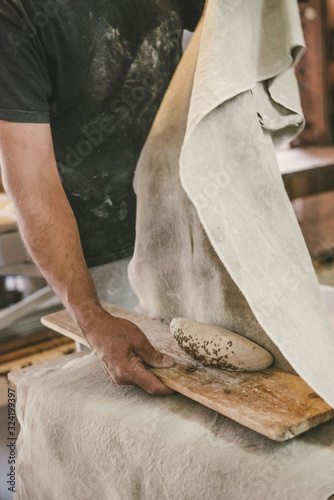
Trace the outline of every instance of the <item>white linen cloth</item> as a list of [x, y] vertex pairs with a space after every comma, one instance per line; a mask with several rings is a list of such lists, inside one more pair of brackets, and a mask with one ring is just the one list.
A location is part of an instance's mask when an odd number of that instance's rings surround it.
[[40, 369], [37, 374], [27, 374], [17, 385], [17, 413], [21, 426], [18, 442], [17, 482], [15, 500], [233, 500], [326, 500], [334, 491], [334, 420], [284, 443], [274, 442], [179, 394], [168, 397], [152, 397], [139, 388], [113, 385], [92, 353], [80, 359], [71, 360], [60, 358], [58, 367]]
[[127, 269], [130, 260], [128, 257], [120, 260], [105, 264], [89, 269], [90, 273], [100, 301], [105, 301], [128, 310], [133, 311], [138, 303], [138, 299], [129, 285]]
[[273, 353], [277, 366], [295, 371], [334, 408], [334, 332], [303, 237], [283, 185], [273, 147], [293, 138], [304, 125], [293, 67], [303, 52], [304, 42], [296, 0], [209, 0], [201, 33], [196, 34], [179, 66], [157, 116], [141, 156], [135, 176], [135, 188], [138, 199], [136, 249], [128, 270], [130, 281], [140, 300], [138, 311], [167, 322], [175, 316], [184, 316], [230, 329], [255, 341]]

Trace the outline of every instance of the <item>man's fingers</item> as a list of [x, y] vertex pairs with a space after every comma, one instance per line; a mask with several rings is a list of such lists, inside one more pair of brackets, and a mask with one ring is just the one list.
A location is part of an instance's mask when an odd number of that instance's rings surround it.
[[100, 361], [104, 369], [115, 384], [122, 385], [134, 385], [140, 387], [150, 394], [172, 395], [174, 391], [166, 386], [152, 373], [146, 369], [142, 363], [142, 361], [139, 357], [135, 355], [125, 363], [120, 364], [116, 370], [110, 366], [108, 362], [100, 358]]
[[137, 355], [146, 363], [150, 366], [157, 368], [168, 368], [174, 366], [175, 362], [171, 356], [162, 353], [156, 350], [150, 343], [147, 338], [143, 338], [141, 343], [135, 350]]
[[137, 385], [143, 389], [150, 394], [172, 395], [174, 391], [163, 384], [154, 374], [150, 372], [144, 367], [142, 363], [138, 361], [132, 373], [130, 381]]
[[102, 323], [102, 328], [97, 328], [93, 331], [99, 333], [90, 337], [90, 344], [103, 367], [115, 384], [123, 385], [138, 385], [150, 394], [172, 394], [175, 392], [164, 385], [155, 375], [145, 368], [143, 363], [156, 368], [166, 368], [175, 365], [173, 358], [158, 351], [152, 346], [143, 332], [134, 324], [127, 320], [116, 318], [112, 318], [107, 314]]

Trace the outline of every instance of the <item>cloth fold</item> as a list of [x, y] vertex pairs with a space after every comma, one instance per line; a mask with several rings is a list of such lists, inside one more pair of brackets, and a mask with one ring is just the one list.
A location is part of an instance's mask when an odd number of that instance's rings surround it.
[[185, 138], [180, 159], [180, 174], [182, 185], [194, 205], [211, 244], [233, 280], [245, 297], [260, 325], [300, 376], [333, 407], [334, 405], [334, 330], [315, 275], [310, 257], [290, 202], [284, 189], [273, 146], [293, 139], [304, 124], [293, 67], [303, 52], [303, 39], [296, 2], [290, 0], [237, 2], [211, 0], [208, 4], [198, 58]]
[[[202, 119], [218, 106], [241, 93], [255, 87], [258, 82], [267, 82], [272, 99], [284, 108], [283, 113], [290, 111], [299, 115], [297, 118], [300, 125], [304, 123], [300, 104], [298, 87], [294, 74], [293, 67], [303, 55], [305, 47], [297, 0], [278, 0], [274, 2], [267, 0], [251, 0], [247, 2], [240, 0], [208, 0], [203, 24], [203, 32], [199, 50], [185, 140], [186, 142]], [[298, 133], [298, 128], [294, 135]]]
[[36, 374], [26, 374], [17, 387], [18, 400], [17, 413], [21, 426], [18, 442], [17, 478], [15, 500], [76, 500], [97, 498], [101, 500], [235, 500], [268, 500], [326, 500], [334, 491], [334, 464], [333, 460], [334, 420], [284, 443], [274, 442], [179, 394], [168, 397], [153, 397], [136, 387], [115, 386], [111, 382], [94, 355], [90, 354], [79, 359], [69, 360], [65, 357], [61, 358], [57, 367], [47, 367]]
[[260, 344], [274, 354], [276, 366], [298, 373], [318, 393], [334, 407], [334, 332], [301, 231], [283, 185], [276, 158], [274, 146], [291, 139], [300, 131], [304, 124], [293, 66], [304, 52], [304, 43], [296, 1], [286, 0], [238, 1], [210, 0], [207, 4], [205, 16], [179, 65], [161, 106], [143, 150], [137, 167], [134, 184], [137, 197], [136, 249], [128, 270], [130, 282], [139, 299], [138, 312], [168, 322], [175, 316], [182, 316], [228, 328]]

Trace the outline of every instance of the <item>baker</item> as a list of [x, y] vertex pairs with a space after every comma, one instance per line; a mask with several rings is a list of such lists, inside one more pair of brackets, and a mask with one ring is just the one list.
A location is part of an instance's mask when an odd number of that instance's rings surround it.
[[172, 366], [173, 359], [155, 350], [137, 326], [125, 320], [113, 317], [101, 307], [88, 267], [100, 266], [129, 257], [133, 252], [135, 229], [135, 197], [131, 186], [136, 163], [165, 91], [182, 54], [181, 42], [183, 29], [194, 30], [203, 9], [204, 0], [82, 0], [78, 2], [71, 0], [8, 0], [0, 5], [0, 161], [4, 186], [16, 207], [21, 235], [34, 261], [74, 319], [111, 378], [117, 384], [138, 385], [151, 394], [171, 394], [171, 390], [145, 368], [144, 363], [156, 367]]

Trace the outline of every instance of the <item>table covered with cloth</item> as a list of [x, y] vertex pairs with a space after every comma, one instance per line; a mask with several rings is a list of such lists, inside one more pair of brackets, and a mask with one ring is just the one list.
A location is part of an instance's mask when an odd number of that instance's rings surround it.
[[51, 367], [48, 362], [35, 373], [31, 367], [18, 384], [17, 391], [18, 403], [17, 412], [21, 427], [18, 443], [17, 481], [15, 499], [22, 500], [141, 500], [313, 500], [327, 500], [334, 491], [334, 420], [283, 443], [274, 442], [177, 393], [171, 396], [150, 396], [139, 388], [113, 385], [92, 353], [78, 358], [64, 357]]

